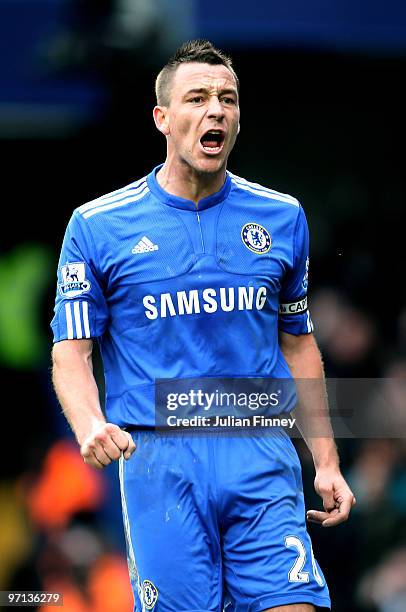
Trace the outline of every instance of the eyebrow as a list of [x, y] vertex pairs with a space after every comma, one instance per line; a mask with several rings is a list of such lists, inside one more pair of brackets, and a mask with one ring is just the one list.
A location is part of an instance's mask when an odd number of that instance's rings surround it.
[[[187, 96], [194, 93], [208, 93], [208, 89], [204, 87], [200, 87], [202, 88], [194, 88], [187, 91], [184, 95]], [[227, 88], [219, 90], [219, 94], [223, 95], [226, 94], [233, 94], [237, 96], [237, 90], [234, 88]]]

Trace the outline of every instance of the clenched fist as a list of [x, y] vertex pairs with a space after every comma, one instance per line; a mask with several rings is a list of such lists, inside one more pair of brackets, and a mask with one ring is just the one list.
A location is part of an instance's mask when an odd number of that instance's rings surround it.
[[316, 492], [321, 496], [323, 501], [324, 511], [310, 510], [307, 513], [307, 519], [311, 522], [317, 523], [325, 527], [331, 527], [340, 524], [348, 519], [351, 509], [356, 503], [355, 497], [338, 468], [338, 466], [331, 469], [320, 469], [316, 471], [315, 486]]
[[125, 459], [129, 459], [134, 451], [136, 447], [130, 434], [114, 424], [110, 423], [102, 423], [99, 427], [92, 432], [84, 441], [81, 445], [80, 451], [85, 463], [94, 467], [101, 469], [119, 458], [123, 454]]

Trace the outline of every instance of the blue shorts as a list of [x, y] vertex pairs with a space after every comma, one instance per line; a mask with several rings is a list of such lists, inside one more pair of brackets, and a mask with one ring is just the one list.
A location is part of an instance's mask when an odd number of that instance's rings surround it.
[[164, 435], [146, 431], [132, 432], [137, 448], [129, 461], [119, 460], [124, 523], [127, 542], [129, 568], [135, 599], [135, 612], [153, 610], [157, 612], [257, 612], [280, 605], [303, 602], [330, 609], [329, 593], [322, 573], [313, 555], [310, 538], [306, 530], [304, 500], [299, 459], [289, 437], [283, 432], [262, 437], [212, 434]]

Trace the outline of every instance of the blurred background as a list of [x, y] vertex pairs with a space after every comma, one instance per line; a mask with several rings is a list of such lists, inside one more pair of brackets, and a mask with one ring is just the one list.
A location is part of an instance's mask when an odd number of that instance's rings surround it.
[[[199, 0], [0, 0], [0, 132], [2, 217], [0, 227], [0, 380], [3, 391], [1, 430], [2, 461], [0, 465], [0, 589], [64, 591], [66, 612], [131, 612], [131, 596], [126, 568], [116, 465], [99, 474], [84, 465], [54, 397], [50, 382], [50, 330], [58, 254], [66, 225], [74, 207], [143, 176], [164, 159], [166, 145], [152, 123], [154, 77], [169, 56], [186, 38], [205, 37], [231, 54], [241, 81], [242, 130], [228, 167], [238, 175], [299, 197], [307, 213], [311, 235], [311, 309], [328, 376], [382, 378], [382, 393], [398, 421], [398, 439], [339, 440], [343, 470], [359, 499], [350, 522], [331, 531], [310, 527], [316, 555], [327, 577], [337, 612], [404, 612], [406, 608], [406, 297], [405, 269], [406, 221], [405, 131], [406, 3], [396, 0], [331, 0], [285, 1]], [[302, 442], [297, 442], [304, 468], [307, 507], [320, 507], [313, 489], [313, 468]], [[380, 406], [372, 399], [364, 415], [379, 413]]]

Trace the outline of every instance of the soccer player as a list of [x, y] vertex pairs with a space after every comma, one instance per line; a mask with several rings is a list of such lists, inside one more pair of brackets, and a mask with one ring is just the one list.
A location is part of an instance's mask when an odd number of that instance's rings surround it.
[[[75, 209], [67, 229], [60, 259], [58, 288], [54, 320], [53, 378], [56, 392], [77, 439], [85, 462], [100, 469], [118, 458], [130, 576], [134, 590], [135, 610], [256, 612], [270, 610], [305, 612], [330, 607], [328, 588], [313, 554], [306, 527], [300, 465], [289, 436], [284, 431], [272, 436], [160, 435], [155, 431], [154, 392], [156, 378], [183, 379], [197, 377], [323, 378], [322, 364], [307, 306], [308, 234], [304, 212], [296, 198], [250, 182], [225, 170], [240, 128], [239, 83], [230, 59], [206, 41], [194, 41], [184, 44], [161, 71], [156, 82], [157, 103], [152, 114], [157, 128], [167, 139], [167, 160], [144, 178]], [[300, 420], [316, 469], [315, 486], [323, 501], [324, 511], [310, 511], [307, 518], [330, 527], [346, 520], [355, 498], [340, 473], [338, 456], [332, 436], [311, 436], [313, 410], [328, 418], [322, 395], [309, 394], [301, 401]], [[102, 412], [92, 368], [92, 345], [95, 338], [100, 344], [106, 378], [106, 419]]]

